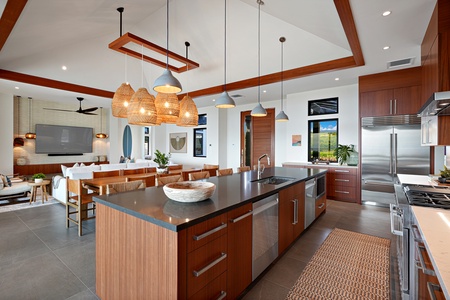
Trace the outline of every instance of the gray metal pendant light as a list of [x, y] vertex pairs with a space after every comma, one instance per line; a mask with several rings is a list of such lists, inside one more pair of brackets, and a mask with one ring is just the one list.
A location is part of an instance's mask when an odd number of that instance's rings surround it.
[[281, 110], [278, 114], [275, 119], [278, 122], [285, 122], [289, 120], [288, 116], [285, 113], [283, 109], [283, 96], [284, 98], [283, 91], [283, 45], [286, 40], [286, 38], [284, 37], [280, 37], [279, 41], [281, 42], [281, 98], [280, 96], [281, 102]]
[[182, 91], [182, 87], [179, 81], [174, 77], [169, 69], [169, 62], [168, 64], [169, 56], [169, 0], [167, 0], [166, 13], [167, 13], [166, 38], [167, 39], [166, 44], [166, 53], [167, 57], [166, 64], [166, 69], [160, 77], [156, 79], [153, 86], [153, 90], [160, 93], [178, 93]]
[[257, 0], [258, 6], [259, 6], [258, 17], [258, 104], [251, 112], [251, 116], [256, 117], [263, 117], [267, 115], [267, 112], [263, 107], [260, 102], [260, 94], [261, 96], [260, 89], [260, 59], [261, 61], [260, 54], [260, 23], [261, 5], [264, 5], [264, 2], [261, 0]]
[[226, 57], [227, 35], [226, 37], [227, 31], [227, 1], [225, 0], [225, 12], [224, 33], [224, 90], [223, 92], [216, 101], [216, 105], [214, 105], [218, 108], [232, 108], [236, 106], [235, 102], [234, 101], [229, 95], [226, 89], [226, 70], [227, 66]]

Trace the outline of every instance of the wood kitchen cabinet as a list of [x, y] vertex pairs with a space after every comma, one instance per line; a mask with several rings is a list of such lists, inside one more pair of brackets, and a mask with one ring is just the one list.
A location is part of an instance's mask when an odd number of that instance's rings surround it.
[[228, 259], [228, 267], [227, 274], [228, 280], [227, 299], [236, 299], [238, 295], [242, 293], [248, 285], [250, 285], [252, 281], [252, 204], [250, 203], [228, 212]]
[[357, 173], [357, 168], [339, 168], [329, 167], [327, 174], [327, 197], [330, 199], [354, 203], [358, 202], [357, 191], [357, 184], [358, 180]]
[[279, 222], [278, 253], [281, 254], [304, 230], [305, 216], [305, 182], [300, 182], [300, 183], [284, 189], [279, 192]]

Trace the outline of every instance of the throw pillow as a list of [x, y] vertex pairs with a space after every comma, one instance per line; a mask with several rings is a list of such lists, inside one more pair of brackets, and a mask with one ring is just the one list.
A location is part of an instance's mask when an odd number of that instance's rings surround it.
[[3, 181], [1, 179], [0, 181], [0, 189], [1, 191], [4, 187]]
[[131, 158], [130, 163], [135, 163], [135, 158]]
[[8, 185], [7, 178], [6, 180], [6, 175], [0, 174], [1, 179], [4, 186], [5, 187], [9, 186]]
[[120, 163], [125, 163], [126, 162], [126, 158], [122, 156], [121, 155], [119, 162]]
[[79, 167], [81, 166], [77, 163], [76, 163], [72, 166], [75, 167]]
[[81, 162], [80, 167], [85, 167], [85, 165], [86, 164], [82, 163]]
[[66, 174], [67, 170], [67, 166], [61, 165], [61, 168], [63, 176], [64, 177], [68, 176]]
[[90, 166], [95, 166], [95, 163], [91, 163], [93, 164], [90, 164]]
[[11, 179], [7, 176], [5, 175], [7, 182], [7, 186], [11, 187], [12, 186]]

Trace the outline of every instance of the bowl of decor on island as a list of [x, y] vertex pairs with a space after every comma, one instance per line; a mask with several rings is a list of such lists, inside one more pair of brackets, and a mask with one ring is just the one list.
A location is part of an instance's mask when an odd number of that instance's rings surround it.
[[162, 187], [167, 197], [174, 201], [183, 202], [197, 202], [205, 200], [209, 198], [214, 194], [216, 187], [214, 183], [203, 181], [185, 181], [181, 182], [176, 182], [167, 184]]
[[46, 178], [45, 174], [41, 173], [37, 173], [33, 175], [32, 178], [33, 180], [34, 178], [35, 183], [42, 183], [45, 178]]

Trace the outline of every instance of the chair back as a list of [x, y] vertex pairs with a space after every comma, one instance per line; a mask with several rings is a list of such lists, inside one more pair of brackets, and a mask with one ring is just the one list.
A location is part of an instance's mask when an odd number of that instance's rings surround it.
[[139, 176], [138, 178], [128, 177], [127, 176], [127, 180], [128, 182], [141, 180], [145, 182], [145, 186], [148, 187], [156, 186], [155, 185], [155, 180], [156, 176], [153, 174], [149, 174], [144, 176]]
[[183, 169], [183, 165], [179, 164], [181, 165], [172, 165], [168, 166], [168, 170], [170, 171], [179, 170]]
[[140, 189], [145, 189], [145, 182], [142, 180], [138, 180], [130, 182], [125, 182], [109, 184], [107, 186], [106, 192], [108, 195], [111, 194], [119, 193], [129, 191]]
[[192, 170], [186, 170], [181, 172], [182, 176], [184, 181], [188, 181], [189, 179], [189, 174], [192, 173], [201, 172], [201, 170], [199, 169], [196, 169]]
[[156, 172], [156, 167], [148, 167], [146, 168], [145, 169], [145, 173], [156, 173], [157, 171]]
[[163, 186], [166, 184], [174, 182], [178, 182], [183, 181], [181, 174], [179, 175], [159, 176], [159, 174], [156, 179], [157, 183], [157, 186]]
[[189, 176], [189, 180], [194, 181], [192, 180], [197, 180], [210, 178], [210, 173], [207, 171], [200, 171], [202, 172], [198, 172], [190, 173]]
[[243, 167], [238, 167], [237, 170], [238, 173], [249, 171], [251, 170], [250, 166], [241, 166]]
[[216, 170], [216, 175], [219, 176], [231, 175], [233, 174], [233, 170], [232, 168], [228, 168], [226, 169], [220, 169]]
[[78, 204], [81, 199], [80, 195], [82, 194], [82, 190], [81, 181], [80, 179], [71, 179], [68, 177], [66, 177], [67, 196], [68, 202], [69, 200], [72, 202]]
[[203, 169], [218, 169], [219, 167], [219, 165], [209, 164], [204, 164]]
[[94, 171], [93, 174], [93, 178], [100, 178], [116, 176], [120, 176], [120, 170], [111, 170], [107, 171]]
[[123, 169], [123, 175], [142, 174], [146, 173], [145, 172], [145, 168], [138, 168], [136, 169]]

